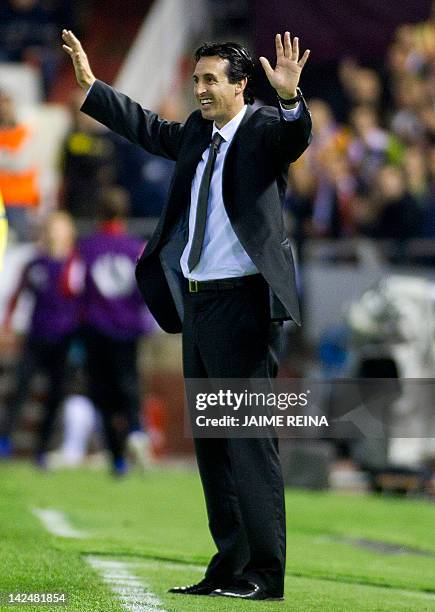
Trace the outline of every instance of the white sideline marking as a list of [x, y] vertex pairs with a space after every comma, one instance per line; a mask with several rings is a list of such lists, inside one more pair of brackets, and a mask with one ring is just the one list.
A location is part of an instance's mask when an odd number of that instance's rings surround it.
[[38, 517], [49, 532], [60, 537], [75, 538], [85, 538], [89, 536], [86, 532], [76, 529], [71, 525], [69, 523], [64, 513], [53, 509], [43, 509], [33, 508], [32, 513]]
[[132, 612], [152, 612], [156, 610], [163, 612], [162, 603], [157, 596], [150, 591], [147, 585], [144, 585], [138, 577], [132, 571], [133, 568], [142, 564], [136, 563], [131, 563], [88, 556], [85, 560], [99, 573], [103, 580], [110, 588], [120, 602], [123, 608]]

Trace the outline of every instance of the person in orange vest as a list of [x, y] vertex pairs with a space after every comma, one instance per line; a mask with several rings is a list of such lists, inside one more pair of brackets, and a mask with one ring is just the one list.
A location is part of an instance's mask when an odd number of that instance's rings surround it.
[[10, 96], [3, 91], [0, 91], [0, 186], [9, 222], [10, 229], [14, 231], [18, 239], [25, 240], [30, 237], [32, 215], [39, 204], [40, 198], [37, 177], [37, 169], [33, 167], [30, 155], [31, 133], [29, 127], [22, 123], [17, 119], [14, 102]]

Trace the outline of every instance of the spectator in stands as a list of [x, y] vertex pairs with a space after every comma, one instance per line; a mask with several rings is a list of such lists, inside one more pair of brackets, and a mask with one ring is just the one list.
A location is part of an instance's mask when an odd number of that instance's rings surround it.
[[79, 111], [84, 98], [80, 89], [72, 94], [70, 108], [72, 123], [71, 129], [67, 135], [62, 150], [63, 190], [62, 198], [63, 207], [76, 218], [88, 218], [95, 219], [97, 214], [96, 204], [101, 190], [115, 183], [117, 178], [117, 159], [115, 146], [108, 134], [97, 122]]
[[326, 178], [329, 191], [325, 190], [324, 194], [318, 194], [318, 199], [314, 213], [314, 221], [316, 221], [316, 216], [320, 216], [321, 212], [321, 207], [327, 205], [328, 198], [331, 218], [330, 235], [333, 237], [348, 237], [354, 235], [354, 228], [353, 219], [351, 213], [351, 203], [357, 187], [357, 182], [348, 158], [337, 152], [325, 159], [324, 165]]
[[427, 21], [415, 24], [404, 24], [398, 27], [395, 38], [395, 44], [402, 54], [404, 59], [403, 66], [406, 72], [423, 76], [430, 73], [432, 63], [435, 58], [435, 3], [433, 3], [431, 14]]
[[363, 185], [359, 185], [350, 204], [350, 212], [355, 230], [355, 235], [362, 236], [369, 238], [377, 238], [378, 234], [377, 227], [379, 211], [369, 189]]
[[66, 297], [63, 287], [66, 263], [71, 256], [75, 237], [75, 228], [69, 215], [64, 212], [54, 212], [45, 220], [38, 252], [25, 267], [19, 285], [9, 301], [3, 327], [3, 332], [10, 332], [13, 314], [19, 298], [24, 291], [30, 293], [34, 300], [34, 305], [29, 328], [16, 371], [15, 389], [7, 408], [0, 436], [0, 455], [7, 456], [11, 454], [11, 444], [10, 437], [22, 407], [28, 395], [33, 375], [37, 372], [44, 372], [48, 379], [48, 391], [44, 406], [44, 415], [40, 426], [36, 448], [36, 461], [41, 467], [45, 466], [46, 453], [54, 422], [63, 394], [66, 361], [71, 339], [78, 325], [78, 300], [72, 297]]
[[428, 98], [427, 86], [423, 79], [409, 75], [404, 75], [402, 78], [393, 84], [392, 91], [395, 109], [390, 118], [390, 123], [392, 131], [406, 144], [410, 145], [423, 142], [426, 136], [426, 128], [422, 114], [426, 106]]
[[314, 175], [310, 170], [308, 163], [302, 161], [293, 165], [288, 178], [288, 187], [286, 197], [284, 204], [284, 218], [287, 232], [294, 236], [299, 261], [303, 259], [304, 253], [303, 249], [306, 238], [315, 236], [316, 229], [313, 225], [313, 204], [317, 187], [317, 182]]
[[355, 60], [347, 58], [340, 63], [339, 70], [339, 76], [347, 101], [349, 112], [353, 106], [364, 106], [372, 108], [376, 111], [380, 111], [382, 106], [382, 97], [383, 93], [380, 78], [376, 71], [365, 67], [359, 66]]
[[142, 428], [139, 415], [140, 406], [137, 355], [139, 339], [152, 328], [152, 321], [137, 288], [134, 271], [137, 259], [144, 245], [127, 233], [125, 221], [128, 205], [126, 192], [119, 188], [110, 188], [103, 190], [97, 203], [100, 225], [96, 233], [80, 243], [78, 260], [72, 262], [70, 270], [82, 266], [83, 284], [81, 298], [85, 328], [84, 334], [87, 357], [91, 399], [102, 415], [107, 443], [112, 457], [113, 475], [124, 475], [128, 468], [125, 457], [127, 445], [133, 451], [138, 462], [146, 466], [148, 450], [148, 439]]
[[350, 121], [352, 129], [352, 136], [347, 149], [347, 155], [354, 170], [357, 174], [361, 182], [368, 186], [370, 185], [378, 169], [387, 159], [389, 140], [388, 133], [380, 127], [376, 111], [373, 108], [365, 106], [356, 106], [352, 111], [350, 115]]
[[4, 92], [0, 92], [0, 191], [2, 192], [11, 230], [15, 233], [18, 239], [26, 240], [30, 237], [34, 213], [40, 200], [37, 171], [32, 160], [31, 139], [31, 134], [28, 126], [18, 120], [14, 103], [11, 97]]
[[376, 234], [378, 238], [404, 240], [419, 236], [421, 225], [421, 213], [415, 200], [407, 190], [405, 176], [402, 169], [396, 166], [385, 165], [378, 172], [372, 195], [378, 211], [378, 217], [376, 227]]
[[322, 174], [322, 169], [325, 162], [331, 154], [344, 154], [348, 145], [350, 136], [349, 130], [347, 127], [340, 125], [336, 122], [331, 109], [327, 103], [319, 99], [310, 99], [310, 107], [313, 119], [313, 140], [303, 159], [309, 161], [312, 172], [316, 174]]

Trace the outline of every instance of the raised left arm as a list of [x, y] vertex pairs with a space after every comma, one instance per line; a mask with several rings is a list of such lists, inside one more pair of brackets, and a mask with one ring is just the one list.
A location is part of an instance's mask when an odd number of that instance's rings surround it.
[[[298, 87], [301, 73], [311, 51], [307, 50], [299, 60], [299, 39], [295, 37], [292, 44], [290, 33], [286, 31], [282, 42], [281, 35], [277, 34], [275, 38], [276, 56], [276, 65], [274, 70], [265, 56], [259, 58], [270, 83], [277, 93], [279, 100], [279, 106], [280, 120], [274, 119], [266, 124], [265, 135], [265, 145], [280, 163], [290, 163], [297, 160], [308, 146], [311, 140], [311, 131], [312, 125], [311, 116], [304, 99]], [[283, 111], [298, 107], [297, 113], [298, 119], [285, 117]], [[286, 104], [285, 101], [297, 97], [298, 99], [292, 104]]]
[[301, 73], [310, 54], [310, 50], [306, 50], [299, 60], [299, 41], [298, 37], [294, 37], [292, 44], [290, 33], [285, 31], [283, 43], [280, 34], [276, 34], [275, 38], [276, 56], [276, 67], [273, 69], [268, 60], [264, 57], [259, 58], [268, 79], [271, 85], [276, 91], [280, 98], [286, 100], [291, 99], [297, 96], [297, 89], [299, 82]]

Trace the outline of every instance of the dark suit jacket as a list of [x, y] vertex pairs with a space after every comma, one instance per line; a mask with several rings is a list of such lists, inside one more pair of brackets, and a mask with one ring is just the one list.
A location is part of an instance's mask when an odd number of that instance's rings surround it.
[[[249, 256], [270, 287], [271, 320], [292, 319], [300, 325], [300, 318], [292, 252], [284, 231], [281, 206], [285, 194], [288, 164], [298, 159], [311, 141], [311, 117], [304, 100], [301, 117], [295, 121], [285, 121], [276, 108], [266, 106], [255, 110], [249, 106], [226, 155], [223, 174], [223, 195], [225, 208], [234, 231]], [[211, 140], [213, 122], [203, 119], [199, 110], [192, 113], [184, 123], [162, 121], [155, 113], [144, 109], [138, 104], [101, 81], [96, 81], [86, 99], [81, 110], [121, 135], [151, 152], [177, 161], [167, 203], [162, 213], [157, 227], [138, 262], [136, 275], [140, 290], [150, 310], [164, 331], [175, 333], [181, 331], [183, 312], [181, 287], [182, 277], [179, 261], [188, 237], [188, 213], [192, 180], [201, 157]]]

